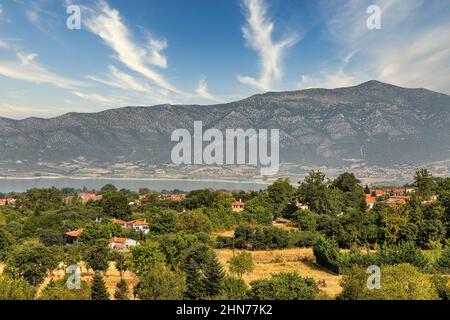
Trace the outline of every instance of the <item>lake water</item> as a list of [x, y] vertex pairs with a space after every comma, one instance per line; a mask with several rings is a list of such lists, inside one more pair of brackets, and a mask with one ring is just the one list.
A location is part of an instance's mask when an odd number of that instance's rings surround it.
[[6, 193], [9, 192], [23, 192], [29, 189], [36, 188], [47, 188], [51, 187], [62, 188], [71, 188], [82, 189], [85, 187], [90, 190], [93, 189], [98, 190], [106, 184], [113, 184], [119, 189], [125, 188], [137, 192], [139, 188], [148, 188], [153, 191], [172, 190], [177, 189], [185, 191], [208, 188], [226, 190], [254, 190], [256, 191], [267, 188], [266, 184], [259, 183], [229, 182], [200, 181], [182, 180], [136, 180], [114, 179], [72, 179], [68, 178], [56, 179], [37, 179], [0, 179], [0, 192]]

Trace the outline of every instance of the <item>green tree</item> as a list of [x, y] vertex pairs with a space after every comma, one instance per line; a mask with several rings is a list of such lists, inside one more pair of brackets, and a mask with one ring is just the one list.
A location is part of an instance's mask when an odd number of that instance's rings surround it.
[[426, 199], [429, 199], [435, 190], [436, 186], [436, 183], [431, 173], [426, 169], [421, 169], [416, 172], [416, 173], [414, 177], [414, 185], [417, 190], [417, 194], [422, 197]]
[[105, 240], [98, 240], [94, 245], [90, 246], [86, 249], [86, 253], [84, 259], [86, 263], [87, 267], [95, 271], [100, 271], [105, 272], [109, 269], [109, 264], [110, 250], [108, 246], [108, 242]]
[[173, 271], [163, 265], [159, 265], [139, 276], [139, 282], [134, 289], [134, 293], [136, 297], [142, 300], [181, 300], [183, 297], [186, 290], [186, 282], [184, 274], [183, 274], [178, 271]]
[[7, 262], [6, 273], [14, 276], [23, 277], [27, 282], [36, 287], [43, 282], [46, 276], [58, 266], [58, 260], [52, 250], [39, 243], [29, 242], [31, 243], [24, 243], [14, 249]]
[[342, 283], [343, 290], [338, 299], [357, 300], [433, 300], [438, 299], [437, 291], [429, 275], [423, 274], [414, 266], [407, 264], [400, 264], [398, 265], [386, 265], [381, 267], [381, 285], [380, 289], [369, 290], [367, 286], [367, 280], [369, 275], [365, 273], [365, 269], [360, 267], [354, 267], [345, 274]]
[[443, 250], [441, 255], [436, 261], [435, 265], [437, 270], [444, 273], [449, 274], [450, 274], [450, 247], [448, 247]]
[[280, 216], [289, 204], [292, 199], [295, 190], [291, 183], [290, 179], [281, 179], [281, 178], [277, 180], [267, 188], [267, 197], [270, 207], [274, 213], [275, 217]]
[[110, 298], [105, 282], [102, 276], [99, 272], [96, 272], [92, 280], [91, 289], [91, 299], [94, 300], [109, 300]]
[[119, 272], [121, 280], [122, 278], [123, 280], [123, 276], [124, 272], [126, 272], [128, 268], [127, 262], [124, 254], [119, 252], [113, 252], [113, 259], [115, 263], [115, 267], [118, 272]]
[[247, 297], [248, 287], [244, 280], [232, 277], [226, 276], [223, 281], [223, 285], [220, 292], [220, 300], [245, 300]]
[[39, 212], [51, 209], [55, 209], [59, 208], [62, 204], [63, 197], [60, 191], [56, 188], [51, 188], [49, 189], [33, 189], [29, 190], [19, 199], [18, 204], [22, 209], [26, 209], [31, 210], [35, 212]]
[[250, 284], [251, 288], [247, 297], [251, 300], [314, 300], [319, 291], [314, 280], [310, 278], [303, 278], [296, 272], [292, 272], [290, 273], [280, 273], [272, 275], [271, 279], [260, 280], [252, 281]]
[[326, 239], [323, 235], [318, 235], [314, 241], [313, 246], [313, 251], [316, 259], [316, 263], [327, 269], [335, 273], [340, 273], [340, 259], [341, 259], [338, 245], [336, 241], [331, 239]]
[[35, 296], [35, 290], [28, 282], [21, 278], [11, 278], [3, 274], [2, 276], [0, 273], [0, 300], [34, 300]]
[[59, 300], [63, 301], [72, 300], [91, 300], [91, 290], [89, 284], [85, 281], [81, 280], [80, 289], [71, 290], [67, 286], [67, 277], [63, 278], [63, 279], [55, 281], [56, 280], [51, 280], [42, 292], [40, 296], [40, 300]]
[[212, 230], [212, 226], [211, 222], [208, 217], [204, 214], [202, 210], [198, 210], [187, 212], [181, 215], [178, 220], [177, 226], [177, 230], [193, 234], [203, 232], [209, 234]]
[[176, 231], [176, 226], [178, 218], [178, 214], [174, 211], [168, 210], [152, 214], [149, 220], [150, 229], [151, 233], [156, 234], [163, 234], [172, 233]]
[[100, 194], [104, 195], [108, 193], [113, 193], [118, 191], [117, 189], [114, 185], [110, 184], [107, 184], [103, 186], [100, 190]]
[[340, 190], [345, 193], [350, 192], [354, 192], [354, 191], [362, 189], [361, 182], [361, 181], [357, 179], [353, 173], [351, 173], [345, 172], [337, 177], [332, 183], [332, 187], [336, 188]]
[[230, 266], [229, 267], [229, 271], [234, 274], [236, 274], [240, 279], [245, 274], [250, 273], [253, 271], [254, 267], [252, 256], [250, 253], [247, 253], [243, 252], [231, 258], [229, 262]]
[[5, 261], [5, 259], [14, 242], [14, 238], [10, 232], [3, 227], [0, 227], [0, 261]]
[[126, 195], [121, 192], [109, 192], [105, 194], [100, 202], [100, 204], [105, 214], [112, 217], [120, 219], [125, 219], [129, 218], [131, 213], [131, 209], [129, 205], [129, 200]]
[[159, 243], [154, 241], [148, 241], [143, 244], [139, 246], [133, 247], [131, 250], [131, 256], [128, 262], [129, 269], [137, 275], [140, 276], [151, 271], [156, 267], [160, 266], [165, 264], [166, 258], [162, 252], [161, 252]]
[[187, 285], [186, 298], [196, 300], [213, 298], [219, 295], [224, 275], [222, 267], [218, 261], [214, 252], [204, 244], [202, 244], [191, 248], [186, 252], [181, 262], [181, 269], [185, 272]]
[[116, 288], [116, 290], [114, 294], [114, 298], [117, 300], [129, 300], [128, 295], [129, 291], [127, 282], [123, 279], [121, 277], [121, 280], [117, 283]]
[[270, 211], [269, 206], [261, 197], [256, 197], [246, 203], [243, 213], [243, 217], [252, 224], [271, 225], [273, 220], [273, 213]]

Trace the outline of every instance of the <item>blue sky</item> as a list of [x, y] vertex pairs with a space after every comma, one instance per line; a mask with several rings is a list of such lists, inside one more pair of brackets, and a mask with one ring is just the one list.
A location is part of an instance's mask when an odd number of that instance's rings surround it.
[[[446, 0], [235, 0], [57, 0], [0, 0], [0, 116], [18, 118], [33, 116], [48, 117], [70, 112], [94, 112], [110, 108], [132, 105], [179, 104], [211, 104], [237, 100], [260, 92], [294, 90], [313, 87], [331, 88], [355, 85], [368, 80], [375, 79], [407, 87], [423, 87], [450, 94], [450, 2]], [[66, 8], [71, 5], [79, 5], [82, 25], [81, 30], [69, 30], [66, 26], [67, 15]], [[381, 8], [381, 30], [367, 29], [367, 8], [374, 4]]]

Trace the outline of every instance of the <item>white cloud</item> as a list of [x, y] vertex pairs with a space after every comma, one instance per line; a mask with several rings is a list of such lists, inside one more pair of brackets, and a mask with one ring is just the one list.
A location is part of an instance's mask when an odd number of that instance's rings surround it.
[[0, 48], [4, 49], [8, 49], [9, 47], [8, 43], [7, 43], [4, 41], [0, 40]]
[[150, 61], [152, 64], [161, 68], [167, 68], [167, 58], [161, 52], [167, 48], [167, 40], [163, 39], [164, 40], [160, 40], [149, 38]]
[[50, 108], [45, 108], [27, 105], [27, 106], [2, 102], [0, 105], [1, 115], [9, 117], [38, 116], [45, 116], [55, 111]]
[[259, 54], [260, 58], [260, 78], [257, 79], [249, 76], [238, 76], [238, 80], [243, 83], [251, 85], [266, 91], [271, 90], [275, 80], [279, 80], [283, 77], [282, 64], [282, 57], [286, 50], [298, 41], [298, 35], [291, 35], [277, 42], [272, 39], [274, 27], [274, 23], [267, 17], [267, 7], [263, 0], [242, 0], [246, 10], [246, 17], [247, 23], [242, 29], [243, 34], [247, 44]]
[[29, 54], [18, 51], [17, 56], [18, 61], [0, 61], [0, 75], [3, 76], [20, 80], [37, 83], [43, 83], [53, 85], [60, 88], [69, 89], [84, 86], [82, 83], [57, 74], [50, 71], [44, 66], [38, 64], [35, 60], [38, 54], [32, 53]]
[[345, 72], [343, 69], [339, 68], [339, 70], [334, 73], [321, 72], [321, 78], [313, 78], [309, 76], [302, 76], [298, 87], [302, 89], [315, 88], [323, 88], [330, 89], [346, 87], [352, 86], [357, 83], [357, 79], [355, 76], [347, 74]]
[[110, 106], [118, 102], [114, 99], [110, 97], [106, 97], [102, 95], [94, 93], [86, 93], [78, 91], [73, 91], [72, 93], [77, 96], [83, 99], [93, 101], [91, 102], [99, 103], [101, 104]]
[[94, 81], [114, 87], [126, 90], [131, 90], [143, 92], [152, 92], [151, 88], [146, 84], [139, 81], [130, 75], [122, 71], [111, 65], [108, 67], [109, 71], [109, 75], [107, 79], [102, 79], [95, 76], [88, 76], [88, 78]]
[[96, 9], [88, 17], [83, 20], [88, 30], [97, 35], [116, 53], [116, 58], [130, 69], [141, 74], [152, 81], [157, 85], [172, 92], [179, 94], [184, 94], [183, 92], [170, 83], [160, 74], [156, 72], [149, 66], [151, 63], [148, 58], [148, 54], [147, 50], [137, 44], [133, 41], [129, 30], [124, 23], [119, 11], [110, 7], [106, 1], [100, 0]]
[[[331, 66], [335, 71], [329, 71], [330, 67], [325, 68], [316, 75], [304, 76], [299, 85], [304, 86], [333, 87], [344, 85], [354, 85], [367, 80], [374, 79], [406, 87], [423, 87], [434, 90], [450, 92], [450, 27], [448, 20], [436, 17], [436, 12], [443, 11], [442, 3], [436, 2], [429, 3], [422, 0], [381, 0], [377, 3], [382, 10], [381, 23], [382, 30], [369, 30], [366, 25], [368, 3], [360, 0], [348, 0], [343, 7], [331, 2], [323, 2], [325, 16], [328, 20], [328, 27], [334, 41], [341, 47], [335, 51], [339, 53], [343, 50], [350, 52], [348, 61], [343, 60], [339, 66]], [[353, 59], [356, 52], [359, 59]]]
[[403, 86], [414, 87], [424, 87], [429, 89], [450, 92], [450, 23], [430, 29], [405, 38], [402, 42], [396, 41], [396, 43], [387, 43], [374, 50], [374, 58], [379, 75], [380, 80]]
[[205, 79], [201, 79], [198, 84], [198, 86], [196, 90], [197, 95], [208, 100], [220, 103], [223, 102], [222, 100], [217, 97], [213, 95], [208, 91], [208, 87]]

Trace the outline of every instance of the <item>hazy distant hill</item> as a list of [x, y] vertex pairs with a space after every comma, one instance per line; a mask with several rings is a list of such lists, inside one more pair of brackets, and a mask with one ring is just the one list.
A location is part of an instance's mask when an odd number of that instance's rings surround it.
[[371, 81], [355, 87], [331, 90], [317, 89], [256, 95], [238, 102], [211, 106], [180, 106], [164, 105], [149, 107], [130, 107], [89, 114], [70, 113], [51, 119], [30, 118], [18, 121], [0, 117], [0, 162], [8, 161], [27, 160], [29, 164], [48, 161], [57, 162], [69, 161], [82, 156], [89, 160], [132, 162], [143, 160], [154, 164], [167, 163], [170, 159], [170, 150], [173, 145], [170, 141], [172, 130], [179, 128], [191, 129], [195, 120], [202, 120], [206, 128], [277, 128], [281, 130], [282, 160], [296, 163], [337, 165], [348, 159], [362, 159], [371, 165], [388, 165], [402, 163], [419, 163], [450, 158], [450, 96], [423, 89], [406, 89], [375, 81]]

